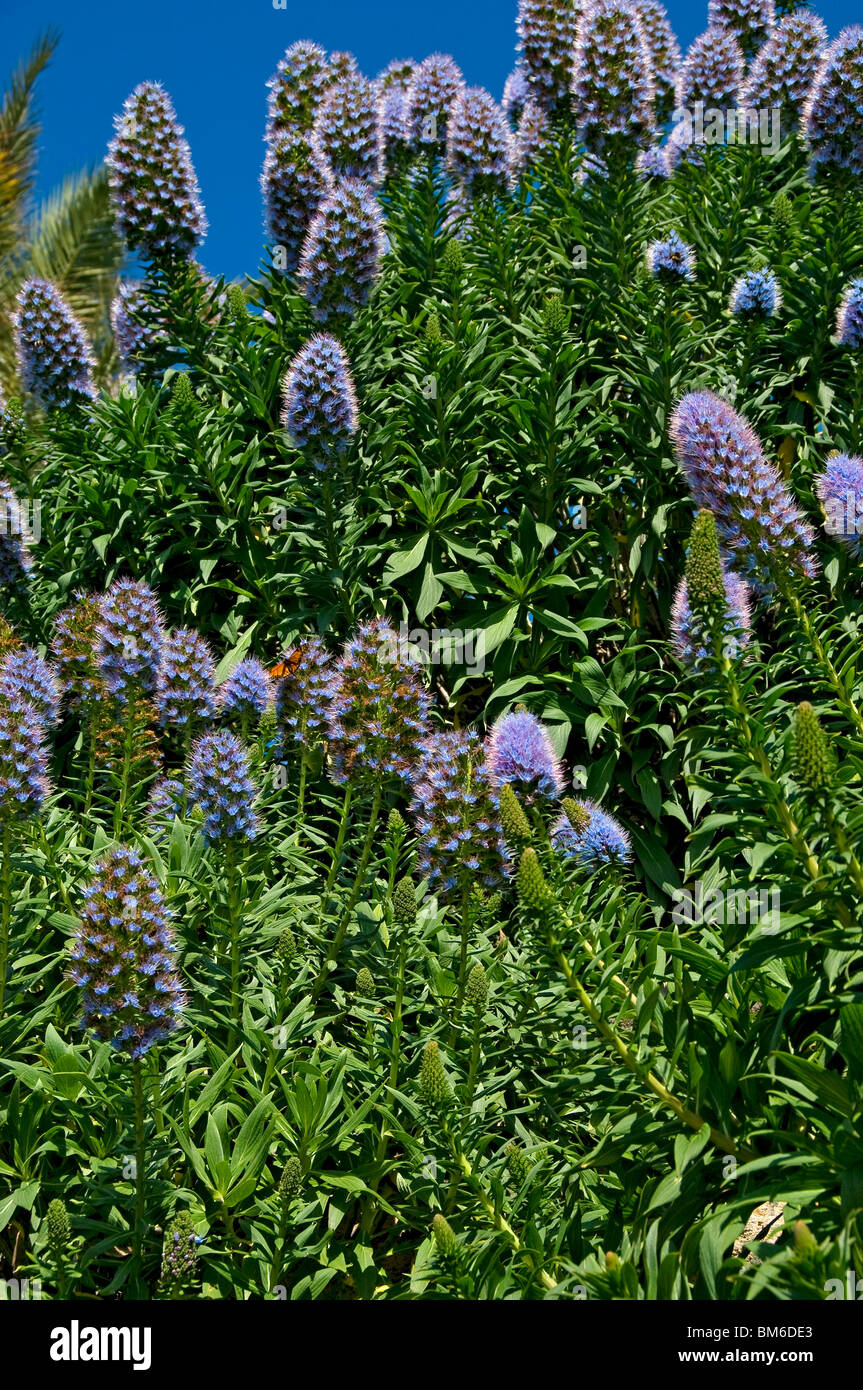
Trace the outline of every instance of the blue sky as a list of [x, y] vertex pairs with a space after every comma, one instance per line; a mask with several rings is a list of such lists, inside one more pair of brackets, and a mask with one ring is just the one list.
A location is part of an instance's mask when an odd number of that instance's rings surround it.
[[[257, 269], [263, 237], [258, 179], [262, 162], [267, 80], [290, 42], [310, 37], [328, 48], [354, 51], [364, 72], [373, 77], [392, 57], [422, 58], [437, 50], [453, 53], [470, 83], [488, 87], [497, 98], [514, 61], [516, 0], [284, 0], [285, 9], [276, 9], [270, 0], [71, 0], [0, 0], [0, 52], [3, 56], [3, 79], [44, 28], [57, 27], [63, 34], [57, 55], [40, 88], [43, 123], [39, 193], [44, 194], [69, 174], [102, 159], [112, 132], [112, 119], [133, 87], [141, 80], [159, 79], [169, 90], [191, 147], [211, 228], [200, 257], [209, 272], [233, 277]], [[684, 48], [706, 25], [706, 0], [666, 0], [670, 16]], [[825, 0], [815, 5], [832, 35], [861, 17], [849, 0]]]

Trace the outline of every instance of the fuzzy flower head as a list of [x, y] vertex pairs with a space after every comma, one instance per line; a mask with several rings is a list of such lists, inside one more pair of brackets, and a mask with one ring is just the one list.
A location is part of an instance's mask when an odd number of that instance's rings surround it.
[[147, 819], [153, 821], [172, 821], [182, 814], [186, 800], [186, 790], [183, 782], [175, 778], [162, 777], [154, 783], [147, 804]]
[[762, 319], [774, 317], [782, 306], [782, 293], [777, 279], [774, 273], [768, 269], [749, 270], [735, 282], [730, 296], [729, 307], [733, 315], [745, 319]]
[[378, 99], [373, 83], [357, 72], [344, 78], [328, 89], [318, 109], [312, 134], [312, 146], [320, 166], [326, 169], [330, 177], [362, 178], [374, 183], [379, 179], [381, 154], [378, 121]]
[[308, 750], [323, 741], [328, 731], [328, 715], [333, 697], [333, 661], [323, 642], [317, 637], [304, 637], [292, 655], [294, 659], [284, 663], [289, 669], [276, 682], [275, 704], [277, 718], [289, 741]]
[[358, 427], [358, 407], [349, 361], [341, 344], [329, 334], [319, 334], [312, 338], [294, 358], [284, 382], [282, 422], [293, 446], [307, 451], [316, 468], [322, 471], [347, 449]]
[[223, 714], [255, 719], [261, 716], [271, 704], [273, 694], [272, 685], [268, 672], [262, 664], [253, 658], [246, 658], [237, 665], [221, 689], [220, 709]]
[[863, 26], [855, 25], [843, 30], [825, 52], [803, 112], [803, 127], [812, 156], [813, 173], [825, 169], [844, 168], [859, 176], [863, 173], [863, 34]]
[[413, 59], [396, 59], [390, 61], [387, 65], [375, 78], [375, 86], [380, 97], [394, 90], [407, 92], [413, 79], [414, 74], [418, 65]]
[[438, 53], [427, 58], [417, 66], [406, 96], [405, 118], [410, 143], [423, 147], [443, 147], [446, 141], [448, 124], [451, 108], [463, 84], [463, 75], [451, 56]]
[[586, 146], [595, 151], [604, 150], [609, 140], [615, 138], [639, 146], [649, 143], [654, 131], [653, 105], [655, 94], [651, 60], [646, 38], [638, 13], [626, 0], [594, 0], [582, 10], [573, 55], [571, 84], [573, 112], [577, 126]]
[[310, 305], [312, 316], [318, 323], [351, 317], [368, 302], [384, 251], [385, 243], [381, 210], [368, 183], [354, 179], [344, 179], [334, 183], [312, 221], [303, 247], [298, 274], [300, 287]]
[[32, 395], [43, 409], [52, 410], [94, 398], [97, 392], [91, 376], [96, 362], [88, 338], [81, 324], [58, 289], [45, 279], [27, 279], [17, 295], [17, 309], [13, 317], [19, 371], [24, 389]]
[[102, 598], [95, 594], [77, 593], [74, 604], [58, 613], [54, 620], [54, 632], [51, 648], [62, 692], [77, 706], [99, 698], [103, 690], [103, 682], [97, 657], [98, 641], [98, 630], [101, 620]]
[[535, 716], [526, 711], [516, 710], [500, 717], [493, 726], [487, 740], [486, 759], [490, 774], [496, 786], [508, 784], [529, 804], [539, 798], [556, 799], [562, 794], [564, 786], [564, 773], [546, 728]]
[[23, 713], [26, 708], [32, 709], [43, 726], [50, 726], [56, 723], [59, 709], [60, 687], [55, 673], [33, 648], [23, 647], [7, 652], [0, 660], [0, 705], [18, 713]]
[[168, 254], [189, 257], [206, 234], [207, 225], [190, 151], [168, 94], [159, 83], [147, 82], [140, 84], [126, 100], [122, 113], [115, 120], [116, 133], [110, 144], [106, 163], [118, 228], [130, 248], [152, 258]]
[[725, 28], [733, 34], [745, 56], [749, 56], [762, 46], [772, 33], [775, 23], [775, 11], [774, 0], [708, 0], [708, 26], [718, 28]]
[[684, 395], [672, 415], [670, 434], [677, 457], [697, 506], [713, 511], [721, 543], [734, 567], [746, 577], [758, 597], [772, 597], [779, 585], [817, 574], [817, 560], [812, 552], [814, 533], [799, 512], [775, 467], [767, 461], [753, 428], [726, 402], [708, 390]]
[[177, 629], [168, 633], [163, 643], [156, 687], [156, 701], [161, 727], [174, 726], [186, 730], [213, 718], [216, 709], [215, 670], [213, 659], [207, 643], [199, 634], [189, 629]]
[[112, 303], [110, 313], [110, 319], [118, 354], [126, 369], [134, 369], [138, 357], [153, 341], [153, 331], [146, 325], [147, 305], [142, 283], [133, 281], [121, 281]]
[[650, 57], [655, 93], [654, 101], [656, 118], [659, 123], [665, 123], [674, 108], [675, 80], [681, 61], [681, 52], [666, 11], [660, 0], [633, 0], [633, 6], [639, 17]]
[[673, 230], [665, 237], [654, 241], [647, 247], [646, 262], [651, 275], [666, 283], [672, 284], [682, 279], [692, 281], [695, 276], [696, 255], [693, 247], [683, 241], [677, 232]]
[[508, 854], [499, 818], [498, 794], [480, 738], [474, 731], [460, 732], [437, 732], [424, 741], [421, 760], [411, 780], [413, 795], [411, 808], [419, 838], [418, 852], [420, 872], [429, 879], [430, 889], [442, 898], [453, 896], [476, 882], [494, 890], [505, 884], [508, 870]]
[[329, 66], [326, 51], [314, 42], [301, 40], [289, 47], [268, 84], [268, 138], [274, 140], [289, 129], [310, 130], [329, 81]]
[[511, 125], [517, 126], [527, 101], [531, 99], [532, 93], [526, 70], [523, 66], [517, 65], [507, 78], [505, 83], [501, 105], [504, 113]]
[[33, 563], [30, 547], [30, 531], [25, 508], [4, 480], [0, 477], [0, 590], [20, 590], [26, 586], [27, 575]]
[[851, 281], [844, 291], [837, 313], [836, 324], [836, 345], [852, 348], [863, 348], [863, 277]]
[[804, 8], [783, 16], [757, 54], [748, 73], [740, 104], [749, 109], [764, 110], [777, 107], [781, 109], [781, 120], [790, 126], [798, 122], [820, 67], [823, 51], [827, 45], [827, 31], [821, 19]]
[[378, 101], [378, 128], [382, 165], [382, 173], [392, 173], [409, 153], [409, 137], [406, 113], [407, 109], [407, 90], [399, 85], [392, 85], [380, 94]]
[[191, 801], [200, 807], [204, 817], [203, 834], [210, 843], [253, 841], [260, 830], [254, 806], [258, 790], [251, 777], [247, 753], [241, 741], [229, 730], [218, 729], [202, 736], [193, 748], [188, 767], [188, 779]]
[[307, 132], [291, 128], [278, 135], [267, 149], [261, 179], [261, 188], [264, 202], [266, 231], [274, 248], [274, 265], [282, 272], [293, 274], [299, 266], [301, 253], [311, 220], [329, 188], [328, 169], [313, 147]]
[[140, 1058], [157, 1042], [163, 1040], [179, 1026], [185, 1001], [176, 965], [176, 947], [161, 889], [136, 851], [119, 845], [105, 856], [83, 893], [85, 904], [71, 950], [69, 977], [81, 990], [82, 1027], [133, 1059]]
[[504, 114], [487, 91], [477, 86], [460, 89], [451, 107], [447, 131], [447, 169], [470, 196], [486, 194], [505, 195], [510, 185], [514, 150], [512, 135]]
[[426, 732], [429, 698], [422, 684], [420, 666], [403, 651], [397, 635], [384, 620], [377, 619], [361, 628], [348, 642], [333, 672], [332, 698], [327, 715], [333, 778], [339, 783], [377, 784], [410, 780]]
[[155, 596], [146, 584], [123, 578], [117, 581], [101, 600], [99, 621], [96, 634], [96, 659], [100, 674], [108, 692], [124, 705], [132, 694], [151, 695], [156, 689], [165, 636], [162, 619]]
[[552, 829], [552, 844], [564, 860], [573, 861], [581, 869], [590, 874], [606, 866], [623, 866], [631, 860], [631, 847], [629, 837], [617, 820], [587, 798], [570, 801]]
[[514, 167], [519, 171], [529, 171], [543, 152], [548, 148], [550, 124], [548, 115], [544, 108], [531, 98], [526, 102], [519, 121], [515, 139]]
[[705, 106], [724, 110], [737, 107], [744, 74], [744, 62], [742, 53], [733, 33], [727, 28], [714, 26], [709, 28], [694, 40], [678, 73], [676, 83], [676, 106], [691, 111], [698, 102], [703, 102]]
[[840, 539], [859, 557], [863, 552], [863, 458], [841, 454], [836, 454], [828, 460], [825, 468], [816, 480], [815, 489], [825, 511], [825, 528], [829, 534]]
[[[712, 663], [714, 659], [713, 632], [698, 610], [694, 611], [690, 602], [687, 579], [683, 578], [679, 583], [672, 606], [671, 615], [672, 644], [678, 658], [683, 665], [693, 668]], [[722, 562], [722, 579], [724, 590], [724, 609], [717, 625], [724, 649], [735, 657], [748, 645], [751, 638], [751, 606], [748, 588], [745, 582]]]
[[652, 180], [665, 180], [671, 176], [672, 171], [667, 148], [653, 144], [651, 147], [640, 152], [636, 161], [636, 169], [641, 178], [647, 181]]
[[535, 99], [547, 110], [566, 103], [569, 93], [573, 51], [575, 46], [577, 25], [582, 8], [581, 0], [519, 0], [517, 21], [518, 47]]
[[356, 56], [348, 51], [334, 51], [329, 54], [327, 69], [327, 86], [332, 87], [342, 82], [346, 79], [360, 74]]
[[5, 824], [25, 819], [38, 813], [49, 791], [48, 772], [48, 753], [45, 743], [44, 727], [31, 704], [15, 709], [0, 699], [0, 823]]

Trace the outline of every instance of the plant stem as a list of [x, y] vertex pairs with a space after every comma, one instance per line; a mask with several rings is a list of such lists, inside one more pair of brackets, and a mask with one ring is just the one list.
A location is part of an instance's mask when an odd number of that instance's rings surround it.
[[132, 1060], [133, 1091], [135, 1110], [135, 1170], [136, 1192], [134, 1247], [136, 1261], [140, 1267], [142, 1256], [145, 1209], [145, 1137], [144, 1102], [142, 1078], [141, 1059], [137, 1057]]
[[2, 835], [2, 867], [0, 867], [0, 893], [2, 900], [0, 914], [0, 1020], [3, 1016], [5, 999], [9, 951], [12, 902], [11, 887], [11, 824], [4, 819]]
[[379, 816], [383, 792], [379, 783], [375, 788], [369, 822], [353, 887], [348, 901], [344, 909], [333, 941], [327, 952], [326, 956], [312, 989], [312, 1001], [318, 997], [331, 969], [337, 962], [352, 913], [361, 893], [372, 849], [374, 835]]
[[238, 1022], [240, 1014], [239, 977], [240, 975], [240, 916], [236, 885], [237, 879], [236, 849], [232, 841], [228, 841], [226, 848], [226, 868], [231, 958], [231, 1018], [234, 1023]]

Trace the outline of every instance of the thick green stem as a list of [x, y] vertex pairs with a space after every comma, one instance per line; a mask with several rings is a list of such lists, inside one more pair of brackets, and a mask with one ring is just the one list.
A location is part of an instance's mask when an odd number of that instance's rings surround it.
[[2, 835], [2, 866], [0, 866], [0, 894], [2, 894], [2, 907], [0, 907], [0, 1019], [2, 1019], [4, 1010], [9, 952], [12, 902], [11, 885], [11, 827], [8, 821], [4, 821]]
[[231, 961], [231, 1018], [234, 1023], [238, 1022], [240, 1015], [240, 993], [239, 989], [240, 967], [240, 906], [237, 890], [237, 875], [236, 848], [232, 842], [228, 841], [226, 849], [226, 869]]
[[133, 1093], [135, 1110], [135, 1176], [136, 1192], [134, 1246], [135, 1258], [140, 1266], [142, 1256], [145, 1210], [145, 1165], [146, 1161], [145, 1138], [145, 1117], [141, 1059], [137, 1056], [132, 1062]]
[[352, 914], [362, 890], [371, 853], [382, 800], [382, 789], [379, 784], [375, 789], [367, 831], [351, 894], [341, 916], [337, 930], [312, 989], [312, 1000], [316, 999], [320, 993], [332, 968], [336, 965]]

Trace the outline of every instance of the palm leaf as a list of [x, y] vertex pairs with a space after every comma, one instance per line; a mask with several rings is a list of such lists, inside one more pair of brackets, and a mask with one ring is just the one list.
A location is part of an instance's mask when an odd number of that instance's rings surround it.
[[36, 43], [30, 55], [13, 74], [0, 109], [0, 263], [15, 252], [20, 239], [35, 181], [38, 136], [40, 132], [35, 110], [35, 83], [54, 53], [59, 37], [56, 33], [46, 32]]

